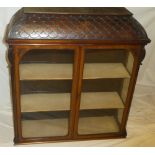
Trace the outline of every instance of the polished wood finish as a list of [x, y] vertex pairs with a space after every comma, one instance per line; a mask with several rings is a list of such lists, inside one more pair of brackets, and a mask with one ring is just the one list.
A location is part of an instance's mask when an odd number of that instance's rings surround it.
[[[14, 123], [15, 136], [14, 143], [21, 143], [55, 141], [79, 140], [117, 138], [126, 137], [126, 126], [139, 68], [141, 63], [145, 56], [145, 51], [144, 46], [150, 42], [142, 26], [133, 18], [131, 13], [122, 8], [95, 8], [91, 9], [87, 8], [75, 9], [69, 8], [64, 10], [63, 8], [48, 9], [46, 10], [37, 8], [33, 10], [28, 8], [19, 10], [9, 24], [6, 36], [6, 40], [9, 45], [9, 51], [8, 55], [10, 63], [11, 82], [13, 103]], [[68, 122], [68, 130], [61, 131], [61, 128], [55, 128], [55, 132], [61, 132], [62, 135], [50, 134], [51, 127], [46, 124], [47, 128], [47, 135], [40, 133], [32, 136], [30, 128], [36, 130], [44, 124], [46, 121], [49, 122], [53, 121], [55, 123], [61, 122], [63, 123]], [[134, 59], [132, 70], [125, 66], [126, 55], [123, 51], [130, 51]], [[121, 98], [123, 86], [122, 78], [128, 79], [129, 85], [127, 93], [127, 97], [123, 100]], [[94, 134], [89, 134], [84, 128], [86, 123], [92, 120], [98, 124], [91, 132]], [[41, 100], [47, 100], [54, 97], [56, 102], [63, 101], [61, 105], [56, 104], [54, 110], [50, 105], [50, 101], [41, 106]], [[64, 66], [60, 76], [50, 71], [53, 62], [55, 62], [54, 70], [58, 70], [60, 61]], [[31, 98], [37, 101], [34, 105], [38, 107], [31, 110]], [[122, 119], [117, 117], [118, 113], [122, 113], [120, 109], [123, 109], [122, 115]], [[58, 121], [48, 119], [54, 116], [57, 116]], [[100, 124], [101, 121], [107, 123], [107, 128], [102, 124]], [[91, 114], [97, 115], [99, 119], [94, 118]], [[108, 72], [114, 68], [116, 72]], [[41, 70], [45, 70], [45, 74], [41, 74]], [[97, 100], [97, 107], [93, 104]], [[26, 130], [22, 130], [23, 126], [26, 126]], [[104, 63], [100, 57], [105, 58]], [[100, 101], [105, 100], [105, 105]], [[95, 126], [90, 123], [90, 128]], [[53, 18], [53, 24], [49, 21]], [[35, 76], [31, 73], [35, 70]], [[23, 138], [23, 131], [26, 136]], [[110, 122], [114, 122], [112, 127]], [[103, 130], [107, 132], [102, 134]], [[113, 49], [116, 54], [114, 56]], [[96, 91], [96, 95], [92, 92]], [[21, 106], [24, 102], [25, 106]], [[69, 117], [69, 121], [65, 120]], [[33, 120], [37, 120], [34, 124]], [[97, 54], [94, 54], [94, 49]], [[29, 75], [25, 72], [30, 72]], [[59, 99], [58, 94], [61, 94]], [[81, 129], [79, 124], [82, 124]], [[53, 55], [51, 57], [51, 50]], [[100, 93], [103, 91], [107, 93]], [[91, 95], [89, 100], [89, 95]]]

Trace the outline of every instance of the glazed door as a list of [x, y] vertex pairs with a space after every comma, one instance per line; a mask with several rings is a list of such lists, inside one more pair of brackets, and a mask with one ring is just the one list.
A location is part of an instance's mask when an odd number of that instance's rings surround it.
[[80, 95], [80, 100], [78, 116], [77, 134], [80, 136], [87, 135], [93, 135], [109, 133], [119, 133], [121, 127], [123, 112], [126, 106], [126, 101], [128, 93], [128, 89], [133, 66], [134, 60], [132, 53], [127, 50], [120, 49], [116, 49], [90, 48], [85, 48], [82, 52], [83, 63], [82, 67], [83, 67], [82, 75], [82, 79], [80, 81], [80, 85], [79, 89]]
[[41, 47], [37, 48], [30, 48], [25, 52], [21, 58], [19, 65], [20, 94], [21, 121], [21, 134], [23, 138], [37, 138], [56, 137], [61, 139], [62, 137], [69, 138], [73, 129], [73, 119], [72, 115], [74, 114], [73, 103], [74, 98], [75, 94], [73, 91], [76, 81], [76, 76], [77, 62], [77, 51], [75, 48], [59, 47], [49, 47], [45, 46], [45, 48]]

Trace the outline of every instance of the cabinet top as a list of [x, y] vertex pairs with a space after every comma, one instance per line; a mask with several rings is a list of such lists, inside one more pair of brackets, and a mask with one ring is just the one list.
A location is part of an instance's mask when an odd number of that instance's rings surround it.
[[127, 8], [119, 7], [120, 8], [116, 7], [48, 7], [44, 8], [38, 7], [25, 7], [24, 9], [23, 7], [23, 12], [26, 13], [30, 13], [47, 14], [79, 14], [96, 15], [131, 15], [133, 14], [126, 9]]
[[132, 17], [132, 13], [125, 8], [83, 8], [78, 8], [23, 8], [18, 11], [12, 18], [9, 25], [8, 25], [6, 37], [8, 42], [14, 42], [18, 40], [51, 40], [89, 40], [94, 41], [92, 40], [99, 41], [97, 40], [104, 41], [112, 43], [139, 43], [146, 44], [150, 41], [143, 27]]

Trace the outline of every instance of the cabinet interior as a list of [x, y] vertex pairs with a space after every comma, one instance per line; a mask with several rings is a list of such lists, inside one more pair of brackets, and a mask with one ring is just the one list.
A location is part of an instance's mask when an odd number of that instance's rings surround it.
[[[82, 82], [81, 94], [80, 111], [82, 108], [87, 106], [87, 109], [92, 109], [90, 108], [96, 109], [96, 113], [91, 113], [91, 111], [87, 112], [92, 116], [90, 117], [87, 116], [83, 117], [79, 111], [78, 132], [79, 135], [96, 134], [108, 133], [119, 132], [120, 130], [123, 113], [126, 102], [127, 92], [128, 94], [128, 88], [132, 71], [133, 63], [133, 57], [131, 53], [126, 50], [121, 50], [95, 49], [86, 49], [84, 55], [84, 66]], [[85, 78], [88, 76], [89, 74], [89, 78]], [[106, 113], [108, 109], [109, 113]]]
[[[76, 103], [71, 103], [72, 88], [73, 80], [73, 69], [75, 58], [75, 51], [71, 49], [34, 49], [29, 51], [24, 55], [19, 64], [20, 82], [20, 91], [21, 95], [20, 99], [21, 109], [21, 115], [22, 135], [24, 138], [33, 137], [41, 137], [66, 136], [69, 132], [69, 125], [71, 114], [71, 104], [78, 104]], [[78, 126], [78, 135], [93, 134], [98, 134], [115, 132], [119, 132], [122, 118], [127, 96], [130, 79], [132, 72], [133, 64], [134, 60], [131, 52], [121, 49], [112, 50], [102, 49], [83, 49], [84, 55], [84, 65], [82, 81], [80, 105], [77, 111], [79, 113]]]
[[34, 49], [27, 52], [24, 56], [20, 63], [19, 67], [20, 77], [20, 89], [21, 95], [20, 102], [21, 100], [22, 124], [22, 135], [24, 138], [35, 137], [40, 137], [63, 136], [67, 136], [69, 132], [70, 109], [72, 89], [73, 70], [74, 56], [74, 50], [68, 49]]

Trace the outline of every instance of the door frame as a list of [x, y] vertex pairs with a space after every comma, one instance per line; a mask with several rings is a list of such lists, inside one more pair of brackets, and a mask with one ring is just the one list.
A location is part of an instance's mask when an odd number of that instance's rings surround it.
[[[138, 45], [117, 45], [113, 44], [115, 45], [81, 45], [80, 48], [79, 53], [80, 51], [80, 64], [79, 69], [80, 67], [79, 75], [77, 93], [77, 103], [76, 110], [77, 108], [75, 119], [74, 138], [75, 139], [80, 139], [78, 140], [84, 139], [88, 139], [113, 138], [126, 137], [127, 134], [126, 129], [126, 125], [128, 118], [129, 113], [131, 105], [131, 103], [135, 87], [137, 77], [140, 63], [141, 56], [141, 52], [143, 49], [143, 47]], [[120, 127], [120, 132], [112, 133], [94, 134], [79, 135], [78, 132], [79, 111], [80, 107], [80, 102], [82, 86], [83, 73], [84, 67], [84, 63], [85, 49], [113, 49], [111, 50], [120, 49], [127, 50], [132, 53], [132, 54], [134, 58], [133, 68], [132, 71], [129, 84], [128, 91], [126, 99], [126, 104], [123, 112], [122, 119]]]
[[[12, 96], [13, 102], [14, 122], [15, 136], [14, 141], [16, 144], [21, 143], [33, 142], [52, 141], [72, 139], [74, 127], [75, 120], [74, 120], [76, 111], [75, 107], [76, 103], [76, 84], [78, 80], [78, 72], [79, 54], [79, 50], [77, 46], [67, 45], [14, 45], [11, 51], [12, 53], [13, 60], [12, 63], [11, 72], [12, 90], [13, 94]], [[44, 137], [26, 138], [22, 137], [21, 109], [20, 96], [20, 81], [19, 68], [19, 64], [23, 56], [31, 50], [33, 49], [69, 49], [74, 50], [73, 70], [72, 88], [71, 95], [70, 110], [70, 114], [68, 128], [68, 135], [64, 136]], [[62, 51], [60, 50], [60, 52], [64, 52]]]

